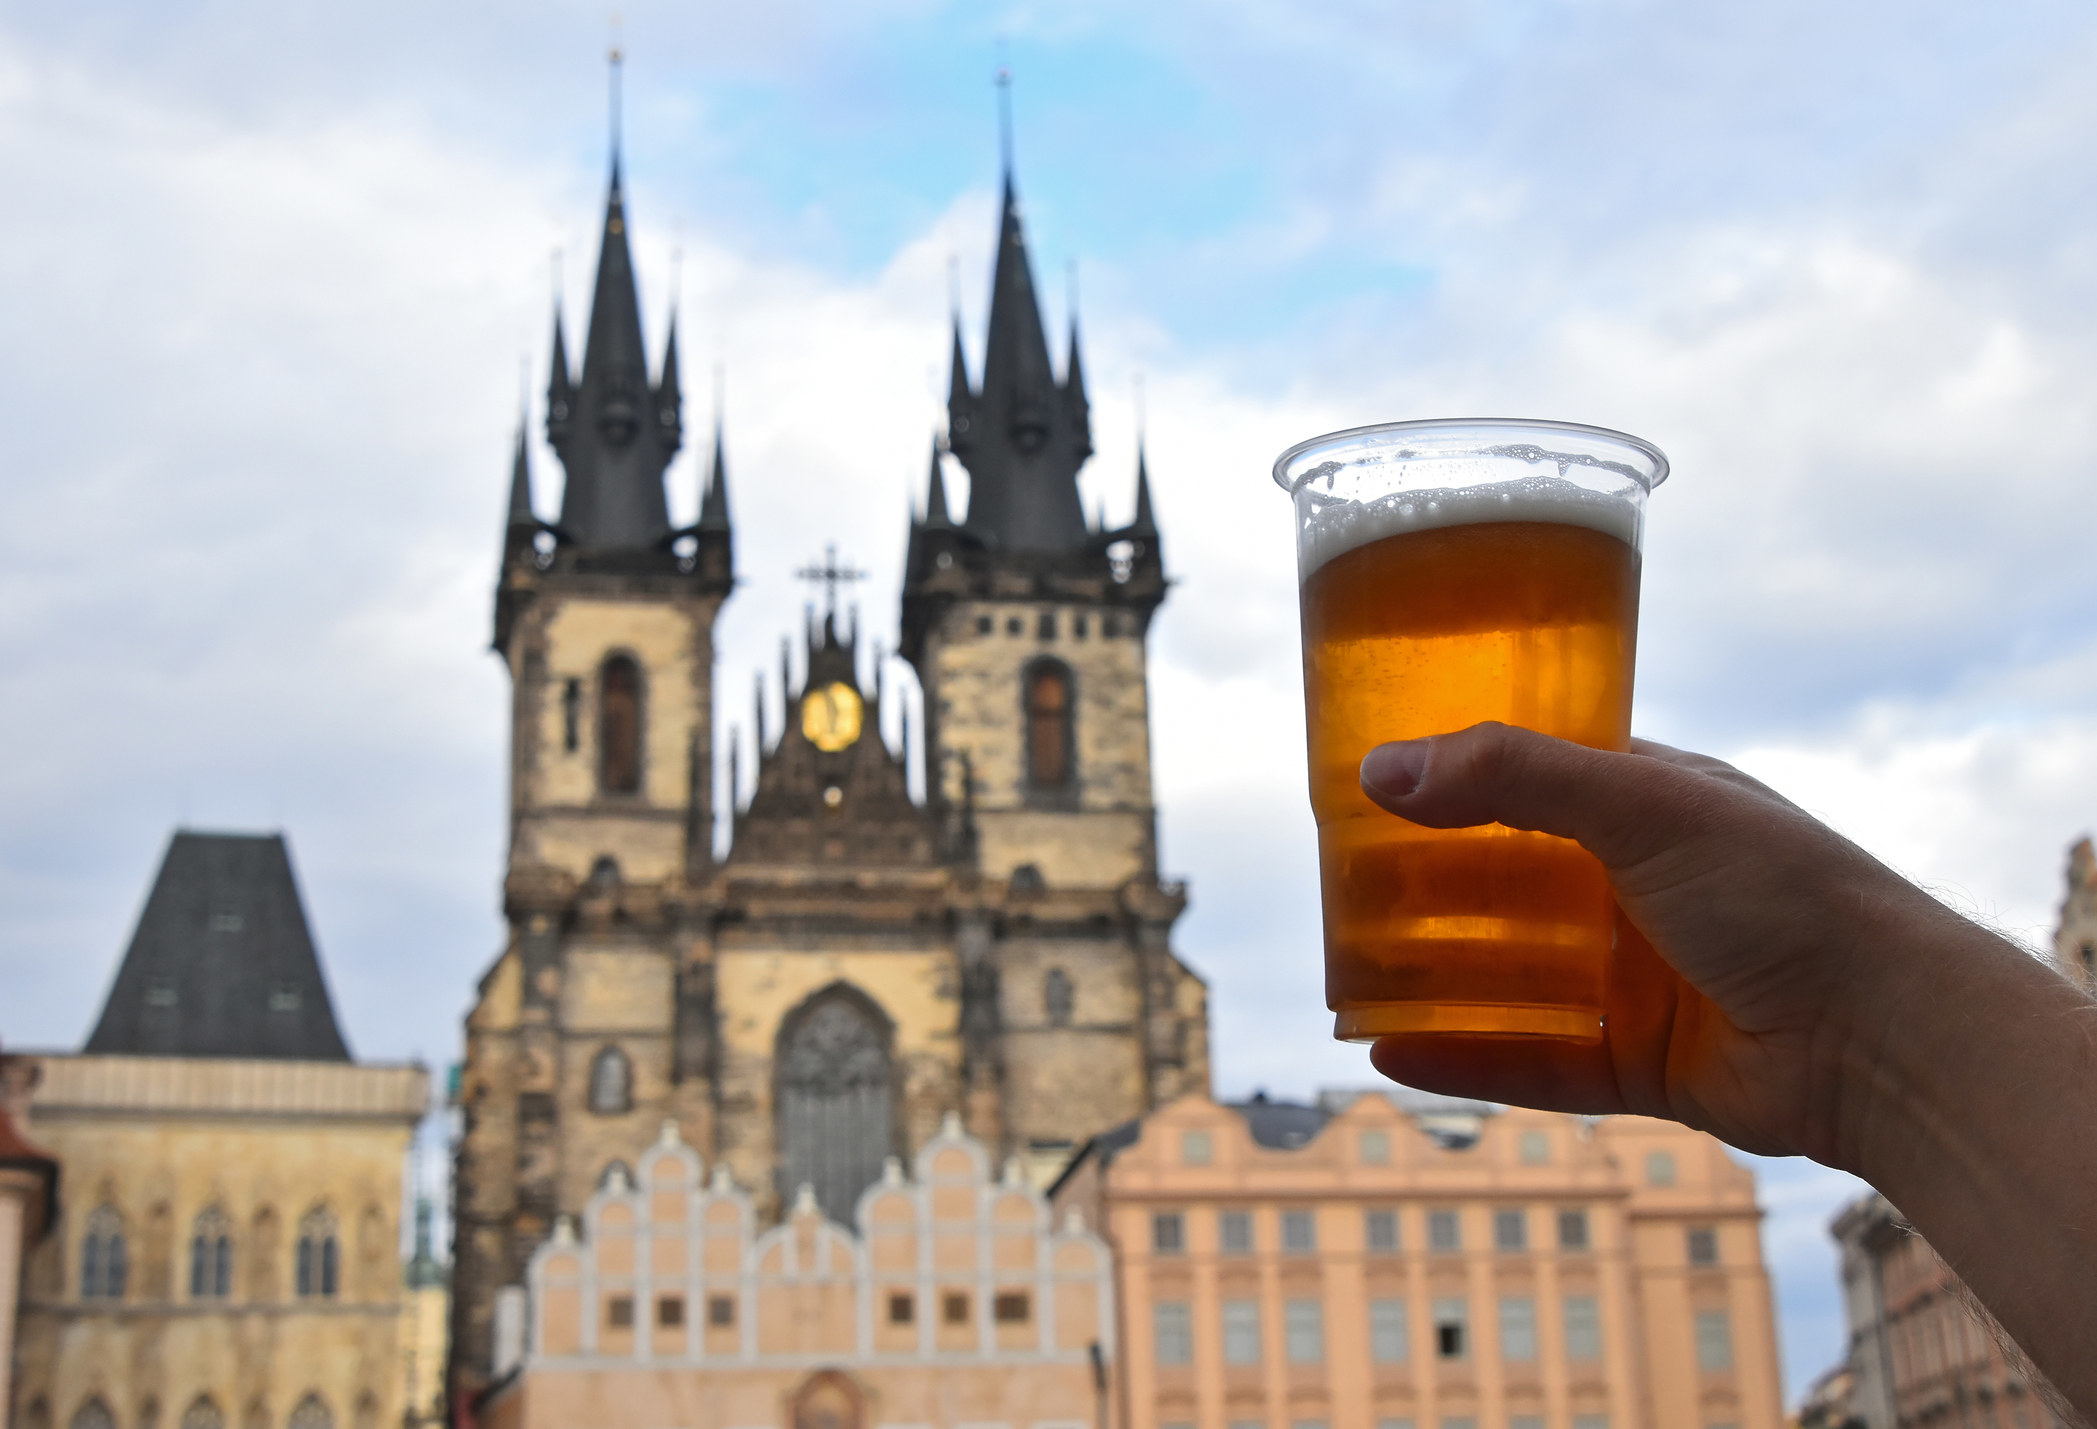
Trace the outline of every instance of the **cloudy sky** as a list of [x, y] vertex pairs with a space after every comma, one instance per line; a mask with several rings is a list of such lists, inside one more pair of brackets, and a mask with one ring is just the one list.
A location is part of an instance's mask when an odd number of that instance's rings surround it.
[[[1649, 522], [1639, 721], [1645, 733], [1733, 757], [1971, 911], [2035, 942], [2049, 937], [2066, 846], [2097, 819], [2097, 574], [2090, 511], [2097, 418], [2097, 18], [2073, 3], [1692, 6], [1617, 0], [941, 4], [936, 0], [785, 0], [769, 5], [624, 3], [630, 207], [653, 347], [675, 302], [694, 419], [721, 367], [744, 585], [724, 616], [723, 698], [737, 715], [804, 598], [789, 572], [831, 539], [867, 570], [865, 618], [890, 638], [905, 522], [939, 412], [950, 272], [980, 342], [997, 177], [991, 70], [1012, 63], [1022, 188], [1041, 282], [1059, 328], [1077, 278], [1099, 441], [1087, 498], [1128, 513], [1139, 385], [1173, 591], [1152, 638], [1165, 863], [1193, 883], [1177, 946], [1211, 981], [1219, 1092], [1297, 1094], [1370, 1076], [1362, 1054], [1324, 1040], [1285, 503], [1264, 476], [1274, 452], [1305, 434], [1382, 418], [1491, 412], [1581, 419], [1639, 432], [1675, 458]], [[459, 1017], [498, 939], [506, 679], [485, 646], [508, 454], [524, 385], [543, 390], [553, 284], [581, 316], [605, 181], [607, 11], [600, 5], [218, 4], [15, 6], [0, 14], [0, 381], [8, 430], [0, 496], [0, 1037], [17, 1046], [73, 1046], [86, 1032], [171, 828], [288, 829], [348, 1035], [362, 1056], [454, 1059]], [[1825, 1218], [1854, 1183], [1793, 1162], [1762, 1167], [1794, 1387], [1841, 1352]], [[541, 508], [557, 504], [558, 466], [536, 448]], [[674, 469], [673, 501], [695, 505], [692, 453]]]

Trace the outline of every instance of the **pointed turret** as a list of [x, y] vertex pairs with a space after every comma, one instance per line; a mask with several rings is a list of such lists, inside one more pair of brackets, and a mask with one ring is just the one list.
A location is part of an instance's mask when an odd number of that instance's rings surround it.
[[952, 526], [945, 487], [940, 445], [935, 437], [932, 447], [925, 516], [921, 526], [927, 529], [947, 530]]
[[724, 420], [717, 414], [712, 455], [697, 529], [702, 532], [729, 532], [731, 528], [725, 448]]
[[1066, 374], [1062, 390], [1066, 417], [1072, 430], [1076, 453], [1081, 466], [1093, 453], [1089, 419], [1089, 403], [1085, 386], [1077, 319], [1073, 309], [1069, 329]]
[[527, 440], [527, 422], [520, 418], [515, 444], [506, 520], [505, 549], [507, 555], [520, 544], [528, 545], [538, 529], [538, 521], [534, 512]]
[[574, 397], [572, 370], [566, 353], [564, 331], [565, 326], [560, 299], [556, 294], [554, 314], [546, 428], [548, 441], [558, 450], [565, 444]]
[[1155, 538], [1158, 534], [1153, 511], [1150, 485], [1147, 470], [1147, 459], [1144, 446], [1139, 442], [1134, 518], [1127, 530], [1128, 535]]
[[[549, 436], [568, 474], [559, 525], [566, 538], [587, 549], [642, 550], [658, 547], [671, 533], [662, 475], [681, 440], [674, 400], [666, 421], [661, 396], [675, 393], [674, 341], [668, 352], [663, 384], [650, 388], [625, 211], [620, 157], [614, 152], [599, 259], [580, 376], [562, 403], [559, 391], [550, 394]], [[555, 389], [567, 386], [565, 351], [557, 328]]]
[[664, 356], [654, 395], [657, 422], [668, 450], [673, 454], [682, 447], [681, 395], [676, 320], [674, 306], [669, 320]]
[[[1000, 228], [981, 387], [963, 405], [956, 400], [967, 385], [957, 334], [950, 429], [957, 414], [968, 419], [952, 449], [972, 476], [968, 529], [1000, 549], [1018, 551], [1078, 551], [1085, 545], [1086, 529], [1075, 476], [1091, 449], [1087, 424], [1075, 420], [1070, 390], [1055, 380], [1026, 245], [1014, 176], [1008, 165], [1004, 176]], [[1082, 384], [1082, 368], [1073, 351], [1073, 369]]]
[[970, 381], [962, 335], [959, 309], [953, 313], [950, 367], [950, 388], [948, 402], [948, 445], [957, 455], [971, 447], [973, 442], [976, 400]]

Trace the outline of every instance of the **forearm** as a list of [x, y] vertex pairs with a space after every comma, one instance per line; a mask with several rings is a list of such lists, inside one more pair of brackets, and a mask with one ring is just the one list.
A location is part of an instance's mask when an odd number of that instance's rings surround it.
[[1924, 1236], [2038, 1366], [2083, 1413], [2097, 1418], [2097, 1363], [2087, 1351], [2097, 1336], [2097, 1279], [2097, 1113], [2097, 1004], [2055, 972], [1999, 938], [1963, 921], [1900, 951], [1908, 970], [1873, 1005], [1861, 1008], [1843, 1076], [1852, 1113], [1840, 1159], [1880, 1190]]

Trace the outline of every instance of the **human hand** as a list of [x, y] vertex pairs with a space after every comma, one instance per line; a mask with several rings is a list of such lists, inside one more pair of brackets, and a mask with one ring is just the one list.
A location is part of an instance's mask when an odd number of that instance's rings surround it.
[[1454, 734], [1379, 746], [1362, 761], [1361, 787], [1382, 808], [1418, 824], [1445, 829], [1495, 823], [1574, 839], [1602, 862], [1619, 899], [1619, 933], [1600, 1044], [1438, 1034], [1391, 1035], [1376, 1042], [1371, 1058], [1384, 1075], [1423, 1089], [1568, 1112], [1627, 1112], [1673, 1118], [1759, 1154], [1800, 1154], [1856, 1170], [1860, 1131], [1873, 1117], [1890, 1039], [1911, 999], [1944, 995], [1952, 966], [1963, 957], [2022, 956], [2011, 946], [1955, 913], [1759, 782], [1714, 759], [1639, 740], [1630, 754], [1599, 750], [1489, 722]]

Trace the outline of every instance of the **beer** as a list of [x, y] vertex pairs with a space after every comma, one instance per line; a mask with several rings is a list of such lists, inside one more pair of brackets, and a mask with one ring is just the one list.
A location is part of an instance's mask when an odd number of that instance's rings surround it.
[[[1311, 800], [1319, 837], [1327, 999], [1341, 1039], [1363, 1041], [1402, 1031], [1598, 1039], [1614, 934], [1614, 899], [1601, 865], [1572, 841], [1499, 826], [1438, 831], [1411, 824], [1370, 803], [1358, 785], [1361, 758], [1378, 743], [1450, 732], [1492, 719], [1601, 748], [1628, 748], [1639, 593], [1642, 501], [1658, 475], [1611, 458], [1583, 458], [1601, 474], [1566, 475], [1579, 458], [1505, 442], [1440, 453], [1411, 450], [1362, 458], [1339, 485], [1340, 461], [1289, 475], [1298, 504], [1301, 612]], [[1277, 467], [1355, 451], [1390, 429], [1367, 429], [1295, 448]], [[1625, 443], [1618, 434], [1563, 428]]]

